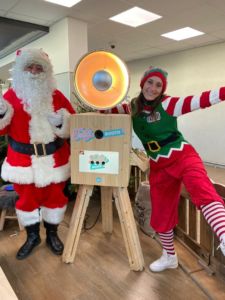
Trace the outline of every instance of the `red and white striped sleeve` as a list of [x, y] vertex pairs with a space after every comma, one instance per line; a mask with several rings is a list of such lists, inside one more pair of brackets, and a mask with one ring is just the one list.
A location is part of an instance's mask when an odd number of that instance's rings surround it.
[[203, 109], [209, 107], [213, 105], [221, 102], [225, 100], [225, 87], [221, 87], [221, 88], [209, 91], [206, 91], [201, 94], [197, 96], [177, 97], [173, 97], [167, 96], [163, 99], [162, 104], [163, 107], [166, 112], [170, 115], [178, 117], [179, 116], [199, 109]]
[[102, 110], [100, 111], [101, 113], [110, 114], [130, 114], [130, 105], [127, 103], [124, 102], [110, 109], [106, 110]]

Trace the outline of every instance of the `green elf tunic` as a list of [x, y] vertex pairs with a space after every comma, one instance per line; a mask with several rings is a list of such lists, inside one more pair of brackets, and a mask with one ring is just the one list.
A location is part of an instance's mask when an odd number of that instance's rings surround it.
[[184, 142], [187, 143], [177, 128], [177, 118], [168, 114], [163, 108], [161, 103], [154, 112], [155, 118], [150, 113], [144, 112], [139, 115], [132, 118], [133, 122], [133, 128], [135, 132], [141, 141], [145, 149], [147, 154], [153, 161], [158, 161], [159, 157], [164, 157], [169, 158], [172, 151], [181, 149]]

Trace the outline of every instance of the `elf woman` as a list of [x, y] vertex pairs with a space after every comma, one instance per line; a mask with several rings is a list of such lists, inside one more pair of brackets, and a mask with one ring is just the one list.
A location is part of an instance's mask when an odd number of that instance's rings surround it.
[[159, 68], [154, 67], [150, 67], [144, 74], [140, 82], [141, 91], [137, 98], [132, 99], [130, 106], [124, 104], [114, 108], [109, 112], [116, 113], [131, 113], [133, 122], [133, 128], [143, 145], [150, 160], [150, 174], [149, 179], [151, 188], [150, 190], [152, 206], [151, 221], [150, 223], [152, 227], [158, 234], [163, 248], [161, 257], [149, 266], [150, 270], [154, 272], [158, 272], [168, 269], [178, 268], [178, 259], [174, 247], [174, 235], [173, 230], [178, 222], [178, 207], [182, 182], [191, 197], [192, 202], [201, 210], [205, 218], [220, 240], [220, 249], [225, 256], [225, 213], [224, 202], [216, 192], [206, 172], [201, 159], [196, 151], [191, 144], [189, 144], [177, 127], [177, 117], [198, 109], [203, 109], [225, 100], [225, 87], [215, 90], [204, 92], [199, 96], [177, 97], [170, 97], [165, 95], [167, 84], [167, 72]]

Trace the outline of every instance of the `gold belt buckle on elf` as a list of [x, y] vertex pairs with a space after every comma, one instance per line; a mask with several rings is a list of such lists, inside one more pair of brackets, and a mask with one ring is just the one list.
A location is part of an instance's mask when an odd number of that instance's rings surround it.
[[161, 148], [158, 142], [153, 140], [148, 142], [147, 143], [148, 147], [151, 152], [158, 152]]

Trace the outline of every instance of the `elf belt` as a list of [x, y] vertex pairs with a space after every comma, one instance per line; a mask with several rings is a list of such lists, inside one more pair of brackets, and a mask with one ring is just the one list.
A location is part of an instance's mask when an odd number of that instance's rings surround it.
[[156, 141], [154, 140], [150, 141], [145, 144], [143, 144], [144, 148], [148, 151], [150, 150], [152, 152], [158, 152], [161, 148], [162, 147], [168, 144], [169, 143], [177, 140], [179, 136], [177, 133], [174, 133], [172, 134], [168, 137], [165, 139], [160, 141]]
[[8, 140], [9, 144], [14, 151], [24, 154], [31, 155], [36, 155], [36, 157], [44, 156], [52, 154], [64, 144], [64, 140], [60, 138], [58, 138], [52, 142], [51, 142], [47, 144], [40, 143], [36, 143], [30, 144], [22, 143], [15, 141], [12, 137], [8, 136]]

